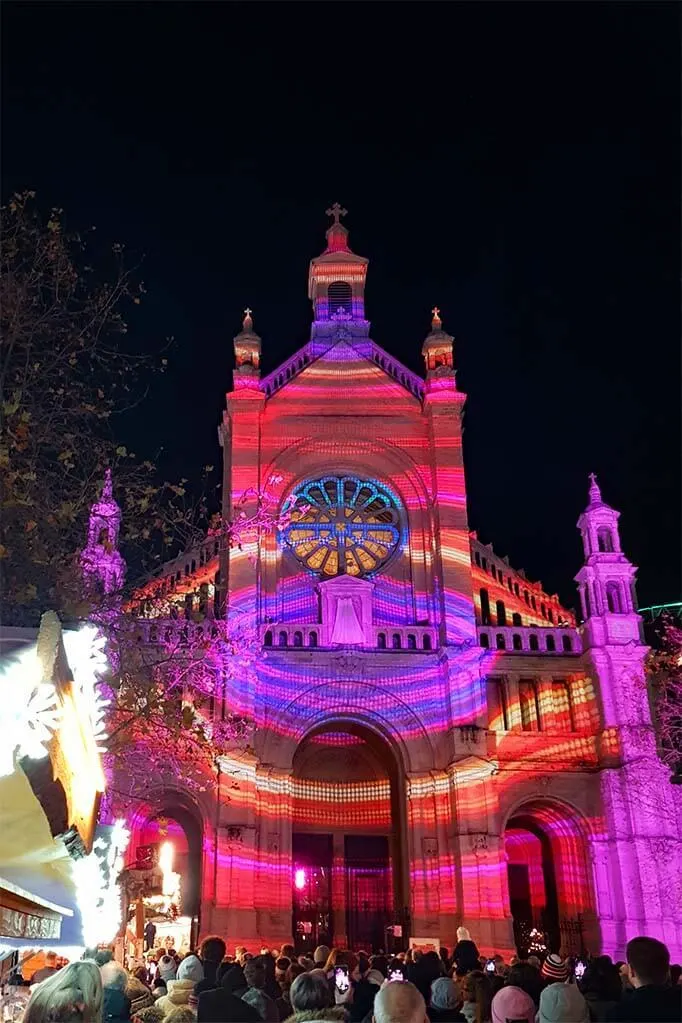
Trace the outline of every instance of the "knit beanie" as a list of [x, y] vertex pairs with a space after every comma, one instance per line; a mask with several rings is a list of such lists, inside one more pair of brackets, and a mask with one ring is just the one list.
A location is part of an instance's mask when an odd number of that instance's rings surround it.
[[167, 955], [163, 955], [159, 961], [158, 968], [158, 976], [165, 981], [176, 979], [176, 967], [175, 960], [171, 957]]
[[445, 976], [434, 980], [431, 985], [430, 1005], [439, 1010], [455, 1009], [458, 1003], [457, 989], [453, 981]]
[[562, 960], [560, 956], [556, 954], [549, 954], [546, 958], [542, 966], [541, 973], [547, 979], [553, 982], [563, 982], [567, 981], [569, 974], [569, 966], [567, 960]]
[[195, 985], [204, 979], [204, 970], [201, 962], [196, 955], [191, 954], [184, 958], [180, 964], [177, 971], [177, 980], [192, 981]]
[[538, 1023], [589, 1023], [590, 1017], [586, 1001], [576, 985], [561, 982], [550, 984], [541, 992], [538, 1019]]
[[534, 1001], [527, 993], [520, 988], [511, 985], [503, 987], [494, 997], [491, 1006], [491, 1013], [492, 1023], [504, 1023], [508, 1020], [523, 1020], [529, 1023], [535, 1023], [536, 1010]]

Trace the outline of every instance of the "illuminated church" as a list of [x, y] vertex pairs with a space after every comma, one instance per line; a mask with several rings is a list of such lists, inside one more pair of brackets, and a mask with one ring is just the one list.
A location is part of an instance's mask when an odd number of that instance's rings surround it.
[[221, 765], [215, 789], [199, 795], [148, 782], [147, 799], [133, 823], [131, 846], [150, 840], [156, 819], [172, 819], [185, 836], [182, 856], [201, 934], [216, 933], [254, 950], [294, 939], [300, 949], [328, 945], [401, 948], [408, 943], [453, 945], [458, 925], [468, 926], [482, 951], [511, 952], [536, 927], [558, 949], [623, 954], [626, 941], [640, 932], [664, 939], [677, 959], [682, 955], [682, 801], [656, 755], [643, 669], [646, 653], [634, 590], [635, 569], [619, 545], [618, 513], [606, 503], [594, 476], [578, 523], [585, 557], [576, 577], [583, 622], [476, 536], [468, 519], [462, 429], [465, 395], [457, 388], [455, 347], [436, 309], [422, 346], [424, 377], [409, 371], [372, 339], [364, 308], [368, 260], [351, 250], [341, 208], [333, 206], [323, 254], [311, 259], [307, 284], [314, 316], [309, 341], [274, 372], [260, 376], [261, 343], [249, 311], [234, 342], [236, 368], [219, 432], [223, 455], [223, 508], [226, 518], [270, 487], [283, 513], [282, 526], [219, 556], [211, 542], [167, 566], [154, 585], [180, 595], [187, 608], [247, 617], [257, 628], [259, 653], [249, 677], [229, 682], [212, 714], [239, 713], [253, 722], [252, 746]]

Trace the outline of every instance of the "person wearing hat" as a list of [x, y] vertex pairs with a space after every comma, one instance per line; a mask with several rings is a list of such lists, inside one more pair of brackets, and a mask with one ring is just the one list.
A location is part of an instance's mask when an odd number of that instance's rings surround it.
[[176, 976], [176, 964], [174, 959], [167, 955], [163, 955], [159, 960], [157, 973], [158, 979], [163, 980], [167, 986], [169, 980], [175, 980]]
[[330, 954], [330, 950], [328, 946], [324, 945], [316, 946], [313, 957], [315, 965], [323, 967], [325, 966]]
[[458, 1005], [459, 999], [456, 985], [449, 977], [441, 977], [434, 980], [431, 985], [431, 993], [428, 1011], [428, 1016], [431, 1023], [465, 1023], [465, 1017], [459, 1012]]
[[539, 1023], [590, 1023], [590, 1016], [587, 1004], [583, 996], [575, 985], [562, 982], [555, 982], [548, 985], [541, 993], [539, 1011], [537, 1019]]
[[166, 1015], [173, 1009], [179, 1006], [188, 1006], [190, 997], [194, 992], [195, 985], [204, 979], [204, 973], [202, 963], [196, 955], [191, 954], [182, 960], [177, 970], [177, 979], [167, 981], [168, 994], [161, 997], [156, 1003]]
[[529, 994], [521, 989], [512, 985], [508, 985], [500, 989], [493, 999], [491, 1005], [491, 1015], [492, 1023], [507, 1023], [508, 1020], [512, 1020], [516, 1023], [535, 1023], [536, 1015], [535, 1003]]
[[541, 971], [542, 976], [547, 982], [552, 983], [557, 982], [562, 983], [566, 983], [569, 977], [570, 968], [568, 962], [562, 959], [559, 955], [552, 953], [547, 956], [542, 966]]

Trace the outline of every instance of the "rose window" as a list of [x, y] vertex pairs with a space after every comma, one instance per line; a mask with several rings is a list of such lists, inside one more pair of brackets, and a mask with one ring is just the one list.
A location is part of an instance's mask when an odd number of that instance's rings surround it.
[[325, 477], [301, 485], [286, 501], [284, 513], [288, 520], [282, 531], [283, 539], [302, 565], [326, 578], [345, 573], [354, 577], [374, 572], [381, 568], [397, 548], [400, 540], [400, 526], [396, 500], [388, 490], [377, 483], [352, 477]]

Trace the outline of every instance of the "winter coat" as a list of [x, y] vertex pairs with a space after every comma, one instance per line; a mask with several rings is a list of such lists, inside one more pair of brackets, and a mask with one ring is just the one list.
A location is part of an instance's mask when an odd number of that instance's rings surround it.
[[264, 990], [249, 987], [241, 996], [242, 1000], [257, 1010], [262, 1019], [267, 1023], [279, 1023], [279, 1013], [275, 1001], [267, 995]]
[[174, 980], [167, 983], [167, 994], [159, 999], [156, 1004], [163, 1012], [165, 1016], [173, 1009], [180, 1006], [187, 1006], [189, 1003], [189, 999], [194, 990], [195, 985], [194, 981], [188, 980]]
[[653, 1021], [657, 1023], [679, 1023], [682, 1018], [682, 988], [678, 985], [674, 987], [653, 985], [646, 985], [636, 989], [619, 1003], [609, 1014], [608, 1019], [612, 1023], [649, 1023]]
[[120, 989], [106, 986], [103, 990], [103, 1000], [102, 1019], [103, 1023], [127, 1023], [130, 1019], [130, 1001]]
[[453, 959], [458, 969], [469, 971], [475, 970], [480, 968], [479, 957], [479, 952], [475, 943], [471, 940], [459, 940], [453, 953]]
[[223, 988], [219, 988], [203, 992], [199, 997], [197, 1018], [199, 1023], [262, 1023], [260, 1014], [250, 1005]]
[[347, 1016], [346, 1011], [343, 1006], [336, 1006], [327, 1008], [314, 1010], [307, 1010], [296, 1012], [285, 1020], [285, 1023], [345, 1023]]

